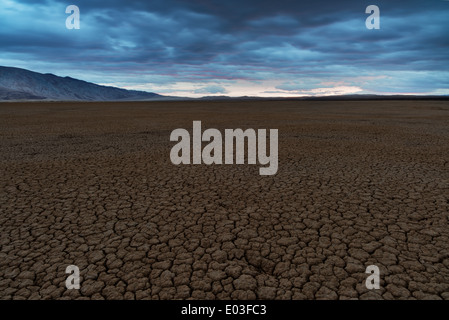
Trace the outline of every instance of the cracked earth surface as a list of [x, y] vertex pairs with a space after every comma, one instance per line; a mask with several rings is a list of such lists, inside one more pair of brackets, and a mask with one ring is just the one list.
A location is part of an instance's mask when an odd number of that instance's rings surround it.
[[[255, 101], [247, 102], [64, 103], [0, 104], [0, 299], [395, 299], [449, 299], [449, 103], [441, 101], [368, 101], [334, 102]], [[169, 141], [170, 132], [177, 128], [192, 129], [192, 120], [202, 120], [203, 129], [279, 128], [279, 170], [275, 176], [259, 176], [259, 165], [173, 166], [168, 155], [174, 143]], [[375, 264], [380, 268], [381, 290], [367, 290], [365, 268]], [[81, 276], [81, 290], [66, 290], [67, 265], [78, 265]]]

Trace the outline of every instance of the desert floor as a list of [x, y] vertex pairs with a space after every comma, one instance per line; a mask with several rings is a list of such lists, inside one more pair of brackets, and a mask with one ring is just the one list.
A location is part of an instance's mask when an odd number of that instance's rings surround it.
[[[449, 101], [353, 101], [347, 102], [255, 101], [103, 103], [1, 103], [0, 111], [0, 299], [351, 299], [449, 299]], [[202, 120], [203, 129], [267, 128], [279, 130], [279, 170], [275, 176], [259, 176], [259, 165], [172, 165], [169, 154], [174, 142], [169, 141], [170, 133], [177, 128], [192, 129], [192, 120]], [[68, 265], [78, 265], [81, 276], [81, 290], [67, 290], [65, 284]], [[369, 264], [380, 268], [380, 290], [368, 290], [365, 284]]]

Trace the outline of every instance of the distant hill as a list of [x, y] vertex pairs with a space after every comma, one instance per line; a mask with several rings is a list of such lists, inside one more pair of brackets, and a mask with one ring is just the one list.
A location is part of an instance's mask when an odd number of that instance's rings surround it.
[[24, 69], [0, 66], [0, 101], [11, 100], [40, 100], [77, 101], [110, 101], [133, 100], [150, 100], [164, 97], [154, 93], [122, 89], [113, 87], [103, 86], [88, 82], [67, 77], [61, 77], [51, 74], [42, 74]]
[[295, 101], [348, 101], [371, 100], [442, 100], [446, 101], [449, 100], [449, 95], [386, 95], [364, 94], [352, 94], [350, 95], [340, 95], [318, 96], [282, 97], [268, 97], [246, 96], [237, 97], [221, 96], [205, 96], [197, 99], [199, 100], [214, 101], [229, 101], [233, 100], [248, 101]]

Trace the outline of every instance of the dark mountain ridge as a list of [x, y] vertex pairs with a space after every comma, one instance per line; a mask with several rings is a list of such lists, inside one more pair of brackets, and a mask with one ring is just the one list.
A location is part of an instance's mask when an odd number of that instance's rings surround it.
[[68, 77], [61, 77], [51, 74], [44, 74], [18, 68], [0, 66], [0, 100], [46, 100], [69, 101], [111, 101], [134, 100], [149, 100], [163, 97], [155, 93], [140, 91], [122, 89], [114, 87], [104, 86]]

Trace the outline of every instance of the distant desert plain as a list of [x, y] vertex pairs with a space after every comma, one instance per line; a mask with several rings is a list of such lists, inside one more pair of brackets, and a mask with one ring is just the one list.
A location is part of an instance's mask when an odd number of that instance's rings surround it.
[[[91, 103], [49, 102], [0, 103], [0, 299], [384, 299], [449, 299], [449, 101], [402, 101], [207, 101]], [[279, 129], [279, 166], [276, 175], [260, 176], [258, 165], [174, 165], [170, 160], [170, 133], [177, 128], [191, 129], [194, 120], [200, 120], [204, 128], [231, 129]], [[79, 290], [68, 290], [66, 268], [70, 265], [78, 266], [81, 278]], [[366, 267], [376, 265], [380, 271], [380, 289], [368, 289]]]

